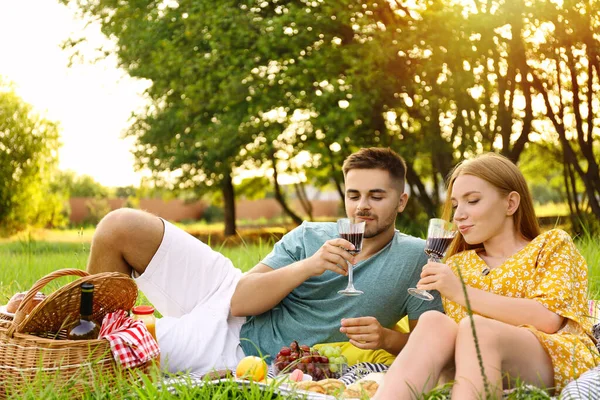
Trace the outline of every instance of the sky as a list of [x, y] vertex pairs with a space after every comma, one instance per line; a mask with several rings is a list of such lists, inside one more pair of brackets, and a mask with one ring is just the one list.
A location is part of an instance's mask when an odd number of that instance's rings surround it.
[[107, 59], [97, 63], [77, 63], [68, 67], [70, 52], [61, 49], [61, 43], [71, 37], [84, 35], [89, 39], [88, 54], [93, 54], [92, 49], [97, 45], [108, 41], [100, 32], [99, 24], [91, 24], [86, 27], [86, 22], [77, 18], [74, 11], [60, 4], [55, 0], [0, 0], [0, 76], [14, 83], [17, 94], [33, 106], [40, 115], [60, 123], [62, 147], [59, 152], [59, 169], [72, 170], [79, 174], [89, 175], [105, 186], [138, 185], [143, 174], [134, 171], [134, 159], [130, 151], [133, 144], [133, 138], [122, 139], [122, 133], [129, 125], [129, 118], [132, 111], [139, 109], [145, 104], [142, 94], [148, 83], [130, 77], [116, 66], [116, 59]]

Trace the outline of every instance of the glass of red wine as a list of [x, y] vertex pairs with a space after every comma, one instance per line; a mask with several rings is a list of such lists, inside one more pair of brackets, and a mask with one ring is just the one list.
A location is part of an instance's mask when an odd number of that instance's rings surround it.
[[[342, 218], [337, 221], [338, 232], [340, 237], [348, 241], [354, 245], [355, 250], [347, 250], [353, 255], [357, 254], [361, 251], [364, 235], [365, 225], [364, 221], [356, 223], [352, 219], [346, 218]], [[337, 292], [340, 294], [350, 296], [355, 296], [363, 294], [364, 292], [354, 288], [353, 283], [353, 268], [352, 264], [348, 262], [348, 286], [344, 289]]]
[[[441, 262], [444, 257], [449, 246], [457, 232], [456, 227], [454, 224], [443, 219], [435, 218], [429, 220], [427, 238], [424, 251], [429, 257], [429, 262]], [[430, 293], [425, 290], [414, 288], [409, 288], [408, 293], [420, 299], [428, 301], [432, 301], [434, 298]]]

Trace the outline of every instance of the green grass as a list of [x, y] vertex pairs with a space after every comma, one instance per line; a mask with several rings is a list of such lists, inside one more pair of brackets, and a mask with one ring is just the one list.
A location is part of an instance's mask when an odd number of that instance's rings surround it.
[[[89, 238], [92, 232], [62, 231], [39, 236], [33, 235], [24, 235], [0, 242], [0, 304], [5, 304], [13, 293], [29, 289], [37, 279], [55, 270], [65, 268], [75, 268], [84, 269], [89, 252]], [[116, 383], [105, 384], [100, 376], [87, 391], [72, 393], [58, 392], [43, 379], [36, 382], [18, 398], [36, 398], [59, 399], [72, 397], [101, 399], [116, 398], [168, 399], [172, 398], [195, 399], [248, 399], [252, 400], [282, 398], [273, 392], [273, 388], [261, 391], [255, 384], [245, 388], [239, 388], [237, 384], [230, 381], [220, 385], [212, 385], [200, 388], [183, 384], [177, 390], [177, 396], [160, 389], [146, 378], [145, 384], [133, 384], [124, 378]], [[253, 267], [272, 249], [273, 243], [246, 244], [236, 247], [219, 246], [215, 248], [231, 259], [234, 265], [244, 271]], [[589, 268], [590, 298], [600, 298], [600, 249], [598, 245], [599, 239], [588, 235], [576, 239], [577, 246], [587, 260]], [[434, 390], [421, 398], [425, 399], [443, 399], [448, 392], [447, 387]], [[50, 283], [45, 292], [49, 293], [68, 282], [70, 278], [63, 278], [57, 282]], [[527, 399], [537, 399], [548, 398], [538, 393], [525, 395], [521, 392], [512, 398]], [[46, 239], [50, 237], [53, 241], [36, 240], [36, 238]], [[145, 302], [143, 296], [140, 301]]]
[[[137, 379], [133, 381], [125, 377], [121, 377], [108, 381], [100, 377], [83, 390], [74, 390], [72, 385], [61, 385], [58, 390], [53, 379], [39, 379], [16, 394], [9, 394], [10, 398], [28, 399], [35, 400], [42, 398], [48, 400], [68, 399], [72, 398], [106, 400], [115, 398], [120, 399], [137, 399], [148, 400], [155, 399], [212, 400], [216, 399], [229, 400], [259, 400], [282, 399], [276, 392], [277, 387], [275, 383], [260, 386], [253, 384], [241, 386], [231, 378], [226, 379], [216, 384], [199, 386], [197, 381], [193, 381], [188, 377], [179, 378], [176, 382], [167, 386], [157, 385], [157, 374], [154, 370], [149, 375], [135, 374]], [[301, 399], [301, 396], [288, 396], [287, 399]]]
[[600, 237], [593, 237], [586, 233], [584, 236], [574, 239], [581, 253], [587, 261], [588, 267], [589, 298], [594, 299], [600, 299]]
[[558, 216], [568, 216], [570, 211], [569, 212], [568, 204], [564, 203], [548, 203], [544, 204], [535, 204], [535, 210], [537, 217]]

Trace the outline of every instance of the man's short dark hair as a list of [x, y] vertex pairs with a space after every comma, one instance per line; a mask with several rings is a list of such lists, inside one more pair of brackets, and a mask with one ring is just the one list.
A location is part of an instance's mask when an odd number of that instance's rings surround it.
[[382, 148], [372, 147], [370, 148], [364, 148], [354, 153], [347, 157], [343, 164], [343, 172], [345, 177], [351, 169], [379, 169], [388, 171], [392, 178], [399, 181], [401, 192], [403, 192], [406, 179], [406, 162], [401, 156], [389, 148]]

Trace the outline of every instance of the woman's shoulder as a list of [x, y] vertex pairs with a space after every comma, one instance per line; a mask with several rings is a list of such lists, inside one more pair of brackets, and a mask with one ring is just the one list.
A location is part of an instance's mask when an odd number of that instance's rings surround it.
[[565, 231], [559, 228], [555, 228], [542, 233], [535, 238], [534, 241], [539, 241], [545, 244], [554, 244], [566, 242], [572, 243], [573, 241], [570, 235]]
[[558, 255], [579, 258], [583, 259], [583, 258], [572, 238], [568, 233], [561, 229], [551, 229], [539, 235], [531, 242], [538, 244], [535, 246], [539, 251], [540, 253], [550, 257], [554, 257]]
[[464, 250], [451, 256], [447, 258], [446, 263], [450, 265], [451, 264], [459, 263], [463, 264], [466, 261], [470, 259], [475, 255], [477, 250], [471, 249], [473, 250]]

